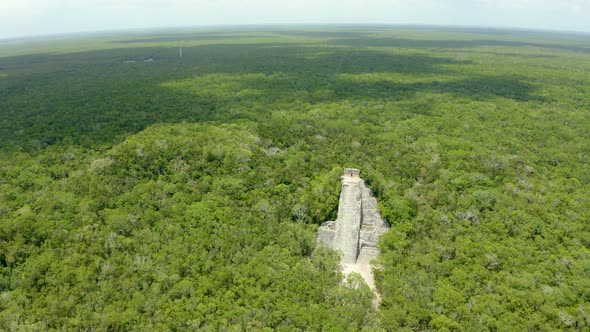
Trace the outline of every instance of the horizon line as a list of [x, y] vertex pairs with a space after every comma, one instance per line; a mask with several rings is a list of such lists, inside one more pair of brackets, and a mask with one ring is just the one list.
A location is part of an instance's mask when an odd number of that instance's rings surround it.
[[119, 33], [139, 33], [163, 30], [215, 29], [240, 28], [284, 28], [307, 27], [339, 27], [343, 28], [358, 27], [372, 27], [406, 28], [413, 29], [417, 28], [438, 29], [443, 30], [451, 28], [455, 28], [479, 30], [495, 30], [502, 31], [556, 34], [563, 34], [590, 37], [590, 31], [569, 30], [561, 29], [549, 29], [522, 27], [504, 26], [489, 26], [442, 24], [398, 23], [247, 23], [243, 24], [218, 24], [196, 25], [163, 26], [155, 27], [141, 27], [114, 29], [84, 30], [80, 31], [59, 32], [44, 34], [35, 34], [7, 37], [0, 37], [0, 42], [6, 43], [7, 42], [34, 41], [45, 38], [54, 39], [67, 38], [79, 36], [87, 36], [107, 34], [107, 35]]

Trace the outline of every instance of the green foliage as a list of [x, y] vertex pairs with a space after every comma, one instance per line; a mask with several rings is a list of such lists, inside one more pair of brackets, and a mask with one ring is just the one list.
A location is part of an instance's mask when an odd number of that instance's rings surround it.
[[[590, 40], [580, 36], [452, 30], [445, 31], [398, 29], [327, 29], [321, 30], [218, 31], [138, 36], [99, 37], [42, 44], [0, 45], [0, 319], [0, 330], [135, 330], [270, 331], [425, 330], [454, 331], [586, 330], [590, 325], [590, 235], [589, 100]], [[343, 281], [335, 252], [315, 249], [316, 225], [336, 218], [340, 174], [344, 166], [359, 167], [378, 198], [380, 209], [393, 228], [381, 238], [376, 281], [383, 298], [378, 313], [372, 306], [372, 293], [355, 275]], [[183, 59], [177, 56], [179, 41], [184, 45]]]

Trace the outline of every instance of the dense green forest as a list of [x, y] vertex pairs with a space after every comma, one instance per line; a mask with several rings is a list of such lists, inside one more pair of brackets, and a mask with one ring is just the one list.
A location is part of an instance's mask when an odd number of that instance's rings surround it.
[[[274, 331], [416, 331], [589, 331], [590, 321], [590, 36], [524, 31], [392, 27], [273, 27], [256, 29], [170, 30], [160, 32], [108, 34], [26, 41], [0, 41], [0, 330], [225, 331], [259, 330]], [[317, 225], [336, 217], [342, 168], [358, 167], [379, 200], [380, 211], [393, 227], [380, 239], [381, 256], [377, 259], [376, 282], [383, 299], [378, 309], [372, 306], [373, 294], [356, 274], [344, 280], [336, 252], [316, 248]]]

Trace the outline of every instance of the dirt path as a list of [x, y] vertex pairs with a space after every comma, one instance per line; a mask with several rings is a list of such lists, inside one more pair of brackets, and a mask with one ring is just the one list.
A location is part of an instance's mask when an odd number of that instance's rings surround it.
[[375, 295], [375, 298], [373, 302], [374, 306], [378, 308], [381, 301], [381, 297], [376, 288], [373, 273], [370, 264], [362, 264], [356, 263], [354, 264], [342, 264], [342, 270], [343, 274], [348, 275], [353, 272], [360, 274]]

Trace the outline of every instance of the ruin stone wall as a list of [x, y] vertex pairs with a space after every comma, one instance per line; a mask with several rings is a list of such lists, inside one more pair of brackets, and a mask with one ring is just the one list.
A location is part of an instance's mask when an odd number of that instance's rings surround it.
[[374, 282], [370, 265], [371, 260], [379, 256], [378, 241], [380, 236], [389, 229], [389, 224], [381, 216], [378, 210], [378, 202], [364, 181], [360, 177], [360, 171], [356, 169], [345, 169], [342, 179], [342, 188], [339, 203], [337, 220], [325, 222], [320, 228], [318, 234], [318, 240], [320, 244], [338, 251], [342, 254], [341, 264], [345, 273], [354, 272], [360, 273], [370, 286], [374, 289]]

